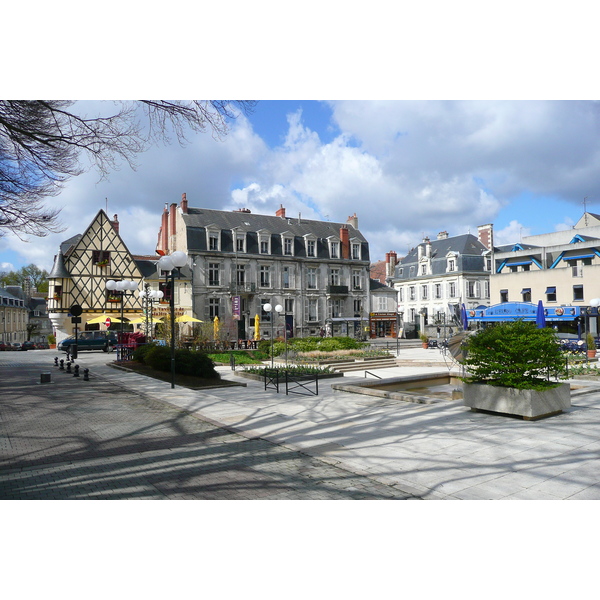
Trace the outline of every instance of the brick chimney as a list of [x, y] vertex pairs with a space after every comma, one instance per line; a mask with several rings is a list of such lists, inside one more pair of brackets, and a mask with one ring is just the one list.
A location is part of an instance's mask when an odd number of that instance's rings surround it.
[[182, 211], [184, 214], [188, 214], [188, 203], [186, 193], [182, 193], [182, 197], [180, 206]]
[[437, 239], [439, 240], [448, 239], [449, 235], [447, 231], [442, 231], [437, 234]]
[[176, 233], [176, 212], [177, 204], [173, 202], [170, 206], [169, 217], [169, 234], [171, 235], [175, 235]]
[[478, 226], [478, 240], [489, 250], [493, 250], [493, 224], [487, 224]]
[[276, 216], [283, 218], [285, 218], [286, 217], [285, 212], [286, 209], [282, 206], [284, 205], [280, 205], [280, 207], [276, 212]]
[[117, 233], [118, 235], [119, 231], [119, 227], [118, 216], [119, 215], [115, 214], [113, 220], [112, 222], [111, 220], [111, 224]]
[[391, 251], [386, 253], [385, 257], [386, 269], [385, 274], [386, 272], [386, 279], [389, 277], [393, 277], [395, 272], [395, 267], [397, 263], [397, 254], [395, 251]]
[[349, 232], [347, 226], [343, 226], [340, 228], [341, 250], [341, 254], [343, 259], [350, 259], [350, 251]]
[[161, 227], [159, 231], [157, 246], [156, 250], [158, 254], [163, 255], [167, 254], [168, 248], [168, 224], [169, 218], [168, 207], [166, 203], [162, 214]]

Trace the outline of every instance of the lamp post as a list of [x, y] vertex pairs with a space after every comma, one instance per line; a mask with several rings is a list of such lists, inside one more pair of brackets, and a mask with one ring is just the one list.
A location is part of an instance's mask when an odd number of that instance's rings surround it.
[[157, 264], [158, 271], [166, 271], [165, 280], [167, 284], [170, 277], [171, 281], [171, 291], [169, 300], [170, 308], [171, 330], [171, 388], [175, 388], [175, 320], [174, 299], [175, 285], [174, 287], [175, 273], [175, 268], [180, 276], [180, 268], [187, 264], [188, 257], [186, 253], [181, 251], [176, 251], [169, 255], [161, 257]]
[[147, 338], [153, 337], [153, 303], [159, 301], [163, 298], [164, 294], [161, 290], [151, 290], [149, 284], [145, 282], [144, 290], [140, 290], [139, 295], [144, 304], [145, 316], [145, 332]]
[[124, 342], [124, 333], [123, 329], [124, 325], [124, 306], [125, 298], [128, 294], [124, 293], [128, 290], [132, 292], [130, 296], [134, 295], [133, 293], [138, 287], [138, 282], [130, 280], [122, 280], [118, 281], [112, 280], [108, 280], [106, 283], [107, 290], [120, 292], [121, 302], [121, 315], [120, 334], [121, 338], [120, 342], [120, 346], [117, 358], [118, 362], [122, 361], [122, 349]]
[[[276, 305], [273, 310], [273, 306], [269, 303], [268, 303], [263, 306], [263, 310], [268, 313], [270, 313], [271, 329], [271, 367], [274, 368], [274, 355], [273, 350], [274, 346], [274, 324], [275, 312], [280, 314], [283, 310], [283, 307], [280, 305]], [[286, 349], [286, 360], [287, 358], [287, 347]]]

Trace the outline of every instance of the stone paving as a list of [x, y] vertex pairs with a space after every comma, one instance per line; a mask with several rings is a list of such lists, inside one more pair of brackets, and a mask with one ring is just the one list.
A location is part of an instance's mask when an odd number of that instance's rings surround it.
[[[186, 411], [115, 384], [109, 379], [92, 374], [89, 383], [51, 367], [53, 354], [47, 351], [32, 351], [25, 353], [0, 353], [0, 499], [408, 499], [409, 493], [266, 440], [244, 437], [196, 417]], [[42, 371], [51, 373], [51, 383], [40, 383]]]
[[[59, 497], [214, 498], [379, 498], [550, 500], [567, 499], [600, 499], [600, 388], [596, 382], [572, 381], [572, 408], [562, 414], [535, 422], [469, 411], [460, 401], [421, 405], [332, 390], [333, 379], [321, 381], [318, 396], [288, 395], [265, 389], [262, 383], [244, 379], [227, 367], [218, 367], [223, 377], [247, 385], [199, 391], [189, 390], [114, 369], [105, 363], [115, 358], [98, 353], [81, 354], [79, 363], [90, 368], [93, 377], [86, 387], [51, 368], [53, 384], [38, 384], [40, 370], [33, 363], [50, 365], [54, 355], [51, 351], [0, 353], [1, 399], [0, 497]], [[376, 371], [382, 377], [420, 373], [448, 372], [450, 366], [437, 350], [412, 349], [400, 352], [404, 366]], [[20, 361], [30, 374], [19, 379], [15, 365]], [[344, 379], [365, 379], [365, 372], [347, 373]]]

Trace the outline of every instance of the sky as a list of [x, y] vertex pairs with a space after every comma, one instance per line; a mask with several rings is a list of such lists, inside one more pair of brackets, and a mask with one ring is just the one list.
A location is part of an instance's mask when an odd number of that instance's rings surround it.
[[[442, 230], [452, 235], [477, 232], [477, 225], [493, 223], [496, 244], [519, 242], [522, 237], [571, 227], [583, 213], [585, 197], [588, 211], [600, 213], [600, 104], [593, 101], [485, 100], [372, 100], [259, 100], [252, 114], [238, 114], [225, 138], [217, 141], [210, 133], [192, 134], [183, 148], [176, 142], [157, 145], [137, 157], [137, 170], [123, 164], [103, 181], [93, 169], [69, 180], [59, 195], [48, 200], [49, 205], [61, 208], [60, 221], [66, 229], [61, 233], [24, 241], [9, 234], [0, 239], [0, 270], [12, 270], [31, 263], [49, 271], [61, 241], [84, 231], [100, 208], [118, 216], [122, 238], [133, 254], [154, 254], [164, 203], [178, 203], [185, 192], [190, 206], [223, 210], [249, 209], [254, 213], [272, 215], [283, 205], [288, 215], [343, 223], [356, 212], [360, 230], [370, 243], [371, 262], [385, 259], [385, 253], [394, 250], [401, 256], [427, 236], [433, 238]], [[94, 111], [99, 102], [78, 102], [77, 111]]]

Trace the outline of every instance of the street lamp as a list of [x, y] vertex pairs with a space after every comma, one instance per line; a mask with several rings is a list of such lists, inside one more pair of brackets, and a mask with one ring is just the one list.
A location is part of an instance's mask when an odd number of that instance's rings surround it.
[[138, 288], [138, 282], [130, 280], [121, 280], [119, 281], [111, 280], [106, 281], [106, 288], [110, 291], [116, 291], [120, 293], [121, 299], [121, 314], [120, 335], [121, 339], [117, 357], [118, 362], [122, 361], [123, 357], [124, 333], [123, 329], [124, 325], [124, 306], [125, 298], [128, 294], [124, 293], [128, 290], [132, 292], [131, 296], [135, 294], [132, 293]]
[[[276, 313], [280, 313], [283, 311], [283, 307], [280, 305], [276, 305], [274, 309], [270, 303], [268, 303], [263, 306], [263, 310], [268, 313], [270, 313], [271, 329], [271, 365], [274, 369], [274, 352], [273, 348], [274, 342], [274, 314], [273, 309]], [[286, 347], [286, 361], [287, 359], [287, 345]]]
[[171, 278], [171, 291], [169, 300], [170, 308], [171, 330], [171, 388], [175, 388], [175, 327], [174, 290], [175, 268], [180, 276], [180, 268], [187, 264], [188, 257], [186, 253], [181, 251], [176, 251], [167, 256], [162, 256], [159, 260], [157, 266], [158, 270], [166, 272], [165, 278], [166, 284]]
[[151, 290], [149, 284], [145, 283], [145, 290], [140, 290], [139, 295], [144, 304], [145, 318], [145, 332], [147, 338], [153, 338], [153, 303], [158, 302], [163, 298], [164, 294], [161, 290]]

